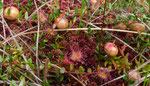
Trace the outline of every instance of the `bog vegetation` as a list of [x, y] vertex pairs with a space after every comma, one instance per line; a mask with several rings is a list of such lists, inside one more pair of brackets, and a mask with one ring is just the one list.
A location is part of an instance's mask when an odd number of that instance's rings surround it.
[[21, 86], [52, 86], [50, 85], [59, 86], [134, 86], [149, 86], [150, 78], [150, 33], [150, 1], [146, 0], [1, 0], [0, 3], [0, 85]]

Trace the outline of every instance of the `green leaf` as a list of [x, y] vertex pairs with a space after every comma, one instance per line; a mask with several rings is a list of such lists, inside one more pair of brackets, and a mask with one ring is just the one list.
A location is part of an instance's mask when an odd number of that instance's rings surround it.
[[10, 15], [11, 9], [9, 8], [7, 12], [8, 15]]
[[44, 41], [41, 41], [40, 44], [40, 48], [44, 49], [45, 45], [44, 47]]
[[51, 59], [53, 55], [51, 51], [48, 56], [49, 59]]
[[136, 83], [135, 82], [135, 80], [129, 79], [129, 83], [132, 84]]
[[44, 42], [48, 42], [48, 40], [44, 40]]
[[59, 8], [59, 2], [60, 1], [56, 0], [57, 8], [58, 10]]
[[0, 15], [2, 13], [4, 9], [2, 7], [0, 10]]
[[16, 82], [13, 80], [10, 85], [11, 86], [17, 86]]
[[8, 54], [9, 61], [12, 62], [13, 60], [11, 56], [11, 55]]
[[[51, 33], [51, 29], [49, 27], [47, 33]], [[56, 40], [56, 39], [55, 38], [55, 40]]]
[[18, 17], [18, 18], [22, 18], [22, 11], [20, 11]]
[[40, 51], [39, 55], [44, 58], [45, 56], [45, 54], [41, 52]]
[[122, 80], [128, 81], [128, 77], [126, 76], [122, 78], [124, 79]]
[[57, 35], [55, 39], [56, 42], [58, 39], [62, 39], [63, 37], [59, 35]]
[[150, 81], [150, 77], [147, 81], [147, 84], [144, 86], [148, 86]]
[[96, 48], [98, 51], [100, 50], [98, 44]]
[[3, 74], [2, 76], [2, 80], [6, 80], [7, 78], [7, 74]]
[[33, 2], [30, 1], [29, 0], [27, 5], [30, 7], [33, 5]]
[[51, 47], [56, 50], [56, 45], [55, 44], [51, 44]]
[[37, 14], [34, 14], [32, 18], [33, 20], [37, 19]]
[[82, 27], [83, 23], [82, 25], [82, 17], [84, 12], [85, 2], [86, 1], [82, 0], [82, 6], [80, 12], [80, 16], [79, 27]]
[[12, 72], [12, 68], [8, 66], [7, 69], [7, 70], [9, 73]]
[[0, 8], [3, 8], [3, 4], [0, 0]]
[[85, 69], [81, 66], [79, 68], [79, 72], [84, 72]]
[[35, 69], [35, 66], [32, 64], [29, 65], [31, 69]]
[[25, 84], [25, 78], [22, 78], [20, 84], [19, 82], [19, 86], [25, 86], [26, 82]]
[[32, 59], [30, 57], [27, 61], [27, 63], [31, 69], [35, 69], [35, 67], [32, 63]]
[[128, 74], [125, 70], [125, 77], [122, 78], [126, 81], [130, 80], [128, 78]]
[[19, 1], [17, 0], [13, 3], [19, 4]]
[[52, 68], [51, 67], [51, 63], [49, 61], [48, 63], [48, 69]]
[[68, 6], [68, 12], [70, 15], [70, 8]]
[[29, 70], [30, 70], [30, 67], [27, 63], [26, 65], [26, 69]]
[[55, 72], [57, 79], [59, 77], [59, 73], [57, 73]]
[[0, 78], [2, 74], [2, 69], [0, 67]]
[[50, 86], [49, 83], [48, 83], [45, 81], [43, 81], [42, 84], [42, 86]]
[[26, 10], [25, 14], [25, 18], [27, 21], [28, 17], [28, 12]]
[[65, 73], [65, 68], [63, 68], [65, 67], [61, 68], [60, 73], [63, 73], [61, 74]]
[[113, 8], [112, 7], [112, 4], [110, 2], [109, 4], [109, 9]]
[[128, 56], [129, 54], [128, 52], [125, 56], [125, 60], [124, 58], [126, 66], [129, 70], [130, 67], [130, 64], [128, 60]]
[[34, 34], [34, 42], [36, 42], [37, 38], [37, 34]]
[[31, 64], [32, 63], [32, 59], [30, 57], [27, 61], [28, 64]]
[[87, 71], [89, 72], [87, 73], [89, 73], [93, 72], [92, 71], [91, 67], [90, 69], [89, 67]]
[[75, 15], [79, 14], [78, 13], [78, 7], [76, 5], [75, 11]]
[[73, 19], [73, 22], [74, 24], [77, 18], [76, 15]]
[[150, 73], [148, 71], [146, 74], [146, 77], [145, 77], [143, 86], [147, 86], [145, 85], [146, 83], [148, 74]]
[[73, 69], [73, 64], [71, 64], [70, 67], [70, 71], [74, 70]]
[[28, 7], [26, 7], [27, 11], [30, 11], [30, 8]]
[[10, 59], [7, 57], [5, 59], [4, 57], [3, 63], [4, 63]]
[[62, 82], [64, 78], [64, 76], [61, 76], [60, 78], [60, 82]]
[[24, 13], [25, 10], [23, 6], [24, 5], [21, 5], [21, 9]]
[[72, 26], [72, 21], [70, 21], [69, 26]]
[[40, 67], [38, 68], [43, 69], [44, 68], [44, 64], [40, 64]]
[[2, 56], [0, 54], [0, 62], [4, 61], [3, 60]]
[[36, 46], [32, 46], [34, 47], [30, 47], [35, 51], [36, 50]]
[[94, 55], [95, 60], [98, 61], [98, 56], [96, 55]]
[[60, 55], [63, 56], [64, 55], [62, 51], [59, 49]]
[[105, 73], [98, 73], [98, 77], [99, 76], [103, 78], [106, 79], [107, 77]]

